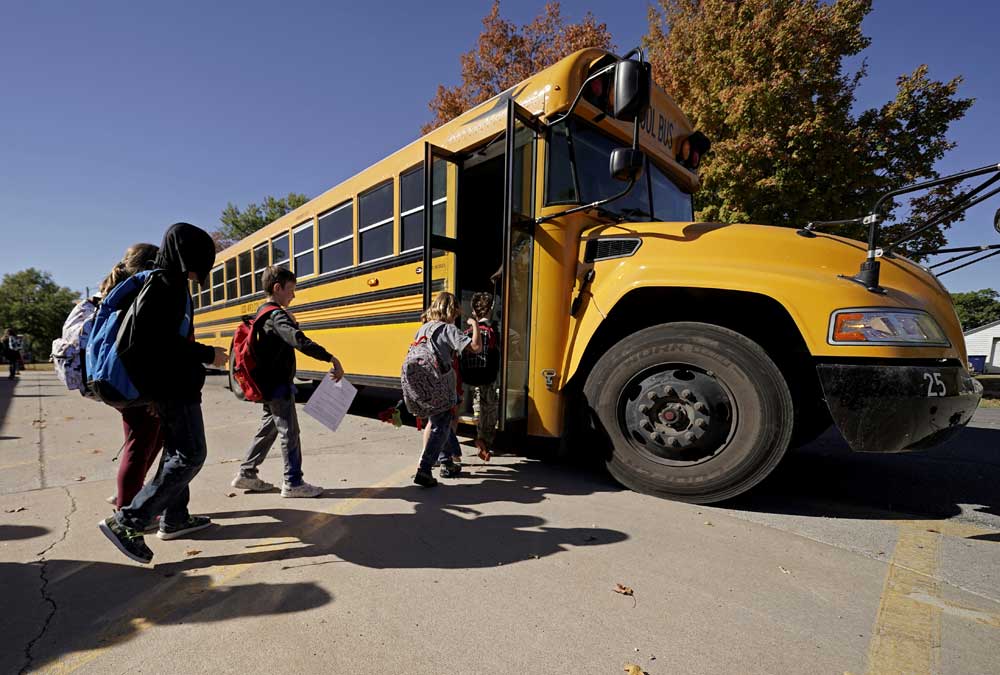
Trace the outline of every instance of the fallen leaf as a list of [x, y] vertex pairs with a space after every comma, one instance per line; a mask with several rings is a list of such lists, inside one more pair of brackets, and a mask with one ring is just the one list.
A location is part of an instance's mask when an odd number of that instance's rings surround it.
[[781, 572], [785, 574], [789, 574], [791, 573], [790, 570], [787, 569], [782, 566], [779, 565], [779, 568]]
[[92, 455], [93, 454], [102, 454], [102, 450], [100, 449], [94, 449], [90, 451]]
[[26, 508], [22, 506], [23, 507], [18, 507], [11, 509], [5, 509], [6, 514], [7, 513], [16, 513], [27, 510], [26, 509]]
[[86, 477], [84, 476], [78, 476], [75, 480], [78, 482], [86, 480]]
[[635, 591], [631, 588], [623, 585], [618, 582], [615, 587], [614, 592], [624, 595], [629, 596], [633, 596]]
[[222, 460], [219, 462], [220, 464], [231, 463], [239, 462], [243, 461], [240, 459], [234, 458], [232, 459], [226, 459]]
[[226, 496], [230, 498], [232, 498], [236, 496], [236, 493], [231, 492], [226, 495]]
[[201, 553], [203, 551], [196, 549], [190, 549], [185, 552], [187, 556], [195, 556]]
[[645, 673], [639, 665], [629, 663], [625, 665], [624, 670], [628, 675], [646, 675]]
[[75, 418], [71, 416], [66, 416], [68, 417], [64, 417], [64, 421], [71, 421], [75, 419]]
[[705, 520], [704, 525], [709, 526], [714, 526], [714, 524], [710, 521], [706, 521]]

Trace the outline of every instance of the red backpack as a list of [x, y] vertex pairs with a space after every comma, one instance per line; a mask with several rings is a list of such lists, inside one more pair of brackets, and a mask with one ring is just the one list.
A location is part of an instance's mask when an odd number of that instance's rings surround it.
[[253, 402], [263, 401], [263, 394], [253, 375], [257, 365], [254, 349], [259, 333], [257, 327], [263, 323], [271, 312], [280, 309], [280, 305], [273, 303], [266, 303], [252, 319], [245, 316], [235, 332], [232, 349], [233, 357], [232, 377], [239, 384], [245, 400]]

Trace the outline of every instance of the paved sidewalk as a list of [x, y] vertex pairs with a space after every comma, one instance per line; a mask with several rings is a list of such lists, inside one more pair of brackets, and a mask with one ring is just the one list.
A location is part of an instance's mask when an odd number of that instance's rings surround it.
[[[775, 475], [746, 498], [719, 508], [673, 503], [624, 491], [599, 472], [509, 456], [485, 466], [469, 455], [467, 476], [427, 491], [410, 484], [421, 435], [352, 415], [336, 435], [302, 415], [305, 479], [328, 487], [322, 498], [289, 501], [276, 494], [243, 495], [227, 485], [255, 428], [257, 407], [237, 401], [212, 377], [204, 401], [210, 460], [192, 484], [192, 511], [210, 515], [216, 524], [189, 539], [163, 542], [148, 536], [156, 564], [148, 568], [127, 561], [98, 533], [95, 523], [111, 511], [103, 499], [114, 491], [115, 453], [121, 442], [120, 417], [114, 410], [67, 393], [50, 374], [26, 373], [14, 388], [0, 388], [0, 574], [6, 610], [0, 617], [0, 672], [285, 673], [619, 673], [631, 661], [650, 673], [1000, 673], [1000, 466], [994, 410], [948, 447], [919, 455], [855, 455], [830, 434], [809, 449], [792, 454]], [[280, 450], [262, 466], [262, 478], [280, 480]], [[632, 598], [613, 592], [618, 582], [635, 589]]]

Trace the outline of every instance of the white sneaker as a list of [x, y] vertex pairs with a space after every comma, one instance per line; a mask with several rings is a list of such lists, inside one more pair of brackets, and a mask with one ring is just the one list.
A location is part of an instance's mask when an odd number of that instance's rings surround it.
[[303, 482], [300, 486], [291, 487], [286, 483], [282, 485], [281, 496], [285, 498], [310, 498], [319, 496], [324, 492], [324, 488]]
[[245, 490], [249, 492], [264, 492], [272, 490], [275, 486], [257, 477], [249, 477], [238, 475], [231, 483], [232, 487]]

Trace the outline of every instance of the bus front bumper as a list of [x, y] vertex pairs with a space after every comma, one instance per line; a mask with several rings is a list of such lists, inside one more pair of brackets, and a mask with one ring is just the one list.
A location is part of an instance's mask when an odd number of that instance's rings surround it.
[[833, 420], [852, 450], [864, 452], [897, 452], [928, 448], [943, 442], [967, 424], [972, 418], [982, 396], [983, 388], [965, 369], [957, 366], [939, 367], [825, 364], [819, 364], [817, 369], [826, 400]]

